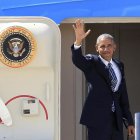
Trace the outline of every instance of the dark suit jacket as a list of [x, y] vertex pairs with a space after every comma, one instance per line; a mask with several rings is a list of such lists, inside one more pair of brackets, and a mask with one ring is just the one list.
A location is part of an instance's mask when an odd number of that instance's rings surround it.
[[113, 93], [111, 89], [111, 83], [109, 79], [109, 74], [108, 70], [105, 65], [97, 55], [93, 55], [91, 54], [84, 56], [82, 54], [81, 48], [74, 50], [74, 46], [71, 47], [72, 53], [72, 58], [73, 62], [77, 67], [83, 71], [87, 81], [88, 85], [88, 95], [85, 102], [82, 113], [80, 121], [81, 124], [88, 126], [92, 126], [98, 128], [106, 129], [106, 126], [110, 123], [111, 117], [111, 112], [112, 114], [111, 108], [113, 100], [114, 100], [116, 112], [115, 113], [117, 120], [117, 125], [118, 129], [122, 130], [123, 128], [123, 118], [126, 118], [128, 125], [133, 125], [133, 121], [131, 113], [129, 108], [129, 104], [126, 86], [124, 74], [124, 68], [123, 63], [114, 59], [112, 60], [116, 63], [120, 70], [122, 78], [121, 83], [117, 92]]

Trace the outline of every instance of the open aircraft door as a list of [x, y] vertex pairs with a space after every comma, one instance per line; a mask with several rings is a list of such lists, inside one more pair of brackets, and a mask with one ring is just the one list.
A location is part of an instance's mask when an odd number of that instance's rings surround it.
[[60, 76], [61, 48], [61, 39], [59, 27], [51, 20], [47, 18], [41, 17], [4, 17], [0, 19], [0, 100], [0, 116], [1, 120], [0, 129], [0, 140], [60, 140]]

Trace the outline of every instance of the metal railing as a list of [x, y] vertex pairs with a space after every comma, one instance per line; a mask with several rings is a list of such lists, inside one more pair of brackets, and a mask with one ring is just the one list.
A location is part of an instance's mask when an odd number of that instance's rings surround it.
[[140, 112], [136, 112], [138, 113], [135, 113], [135, 140], [140, 140]]

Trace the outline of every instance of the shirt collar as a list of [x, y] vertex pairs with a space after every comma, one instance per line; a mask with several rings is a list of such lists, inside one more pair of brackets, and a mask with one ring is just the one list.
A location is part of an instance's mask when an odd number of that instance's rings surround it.
[[112, 58], [110, 61], [111, 62], [109, 62], [103, 58], [102, 58], [100, 54], [99, 57], [103, 63], [107, 66], [108, 66], [108, 62], [109, 63], [113, 64]]

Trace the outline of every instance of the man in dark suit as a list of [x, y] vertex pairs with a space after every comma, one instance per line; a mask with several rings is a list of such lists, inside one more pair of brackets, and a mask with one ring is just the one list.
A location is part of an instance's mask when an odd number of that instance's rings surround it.
[[127, 122], [128, 135], [133, 137], [134, 133], [134, 128], [132, 116], [129, 107], [129, 103], [124, 74], [124, 68], [123, 63], [117, 60], [112, 58], [114, 52], [116, 48], [116, 45], [112, 36], [108, 34], [104, 34], [100, 35], [97, 39], [96, 46], [96, 50], [99, 55], [88, 54], [84, 57], [81, 50], [82, 42], [90, 32], [89, 29], [86, 33], [84, 30], [84, 24], [82, 20], [78, 19], [73, 27], [75, 32], [76, 39], [74, 43], [71, 48], [72, 50], [72, 58], [73, 62], [78, 68], [82, 70], [84, 74], [88, 84], [88, 95], [85, 102], [81, 116], [80, 123], [87, 126], [88, 132], [88, 140], [123, 140], [123, 119]]

